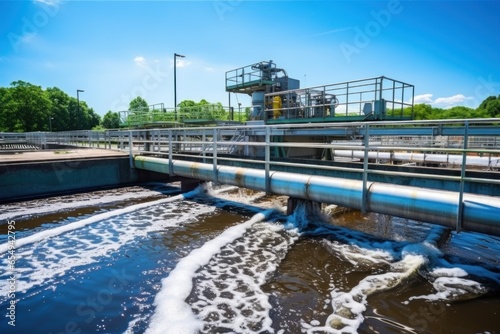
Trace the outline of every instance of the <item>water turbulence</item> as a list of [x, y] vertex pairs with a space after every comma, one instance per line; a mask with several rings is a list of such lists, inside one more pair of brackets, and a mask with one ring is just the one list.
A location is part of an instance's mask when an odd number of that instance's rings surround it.
[[[499, 329], [500, 239], [476, 233], [454, 233], [442, 227], [383, 216], [347, 212], [333, 216], [311, 202], [302, 202], [291, 216], [284, 216], [282, 207], [286, 199], [231, 187], [213, 188], [206, 185], [190, 193], [177, 196], [174, 188], [161, 191], [132, 188], [114, 192], [108, 199], [100, 193], [75, 195], [65, 207], [60, 220], [43, 223], [45, 217], [55, 218], [58, 198], [28, 202], [34, 212], [26, 214], [10, 205], [2, 205], [2, 217], [19, 221], [16, 250], [16, 295], [18, 322], [14, 331], [4, 322], [0, 324], [0, 332], [24, 333], [36, 326], [38, 332], [49, 333], [71, 332], [140, 333], [430, 333], [438, 332], [491, 333]], [[7, 255], [0, 258], [0, 289], [8, 290]], [[1, 308], [7, 307], [9, 301], [4, 293], [0, 298]], [[100, 209], [89, 210], [84, 203], [99, 203]], [[5, 255], [6, 247], [1, 243], [0, 254]], [[87, 214], [72, 217], [81, 210]]]

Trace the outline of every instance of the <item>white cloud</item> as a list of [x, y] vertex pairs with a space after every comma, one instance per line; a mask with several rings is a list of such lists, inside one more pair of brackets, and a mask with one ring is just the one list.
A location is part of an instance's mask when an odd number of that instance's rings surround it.
[[34, 0], [34, 3], [43, 4], [49, 6], [57, 6], [63, 2], [62, 0]]
[[450, 107], [455, 105], [462, 104], [466, 101], [472, 99], [472, 97], [467, 97], [462, 94], [458, 94], [450, 97], [446, 97], [438, 98], [434, 101], [434, 104], [438, 105], [442, 105], [445, 107]]
[[433, 103], [432, 98], [433, 94], [421, 94], [423, 95], [418, 95], [414, 97], [414, 102], [415, 104], [428, 103]]
[[433, 100], [433, 94], [427, 93], [428, 94], [423, 94], [415, 96], [414, 101], [415, 104], [422, 104], [420, 103], [430, 104], [434, 107], [445, 108], [445, 109], [450, 108], [456, 106], [464, 105], [464, 102], [473, 99], [472, 97], [468, 97], [462, 94], [458, 94], [448, 97], [440, 97]]
[[141, 56], [138, 56], [134, 58], [134, 63], [135, 61], [136, 65], [140, 66], [144, 66], [146, 64], [146, 60], [145, 58]]

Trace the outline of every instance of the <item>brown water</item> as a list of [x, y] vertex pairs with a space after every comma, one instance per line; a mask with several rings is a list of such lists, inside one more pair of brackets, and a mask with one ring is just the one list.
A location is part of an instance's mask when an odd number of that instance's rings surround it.
[[[187, 300], [195, 317], [203, 320], [202, 332], [209, 333], [328, 333], [500, 333], [500, 239], [475, 233], [456, 233], [424, 224], [382, 215], [345, 211], [334, 213], [328, 208], [322, 217], [316, 212], [297, 212], [295, 217], [275, 216], [271, 222], [249, 225], [238, 238], [230, 240], [192, 275], [186, 274], [185, 280], [193, 283]], [[214, 250], [208, 244], [227, 231], [247, 222], [253, 214], [266, 208], [284, 205], [286, 198], [265, 196], [259, 193], [241, 190], [217, 195], [217, 199], [202, 197], [177, 202], [158, 204], [114, 217], [104, 217], [96, 222], [49, 239], [40, 237], [36, 243], [17, 247], [17, 327], [8, 326], [6, 318], [0, 325], [1, 333], [24, 333], [31, 328], [28, 324], [44, 319], [37, 327], [40, 333], [66, 332], [71, 321], [81, 332], [142, 333], [149, 327], [158, 302], [155, 298], [163, 288], [162, 280], [196, 249]], [[176, 188], [133, 187], [115, 190], [107, 199], [106, 193], [99, 192], [33, 201], [22, 203], [0, 206], [2, 243], [6, 243], [7, 220], [16, 220], [18, 240], [102, 214], [170, 196], [161, 193], [176, 193]], [[118, 271], [124, 273], [123, 288], [110, 289], [114, 292], [107, 300], [102, 294]], [[3, 252], [1, 280], [11, 275], [5, 268], [7, 254]], [[101, 303], [91, 307], [88, 300], [101, 296]], [[0, 307], [8, 307], [9, 299], [3, 298]], [[58, 206], [62, 201], [68, 205], [62, 211]]]

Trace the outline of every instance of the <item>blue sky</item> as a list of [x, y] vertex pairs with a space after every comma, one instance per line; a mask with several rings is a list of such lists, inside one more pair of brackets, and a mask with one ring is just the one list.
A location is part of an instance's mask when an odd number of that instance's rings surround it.
[[[415, 85], [415, 103], [429, 103], [437, 107], [447, 108], [456, 105], [475, 107], [487, 96], [500, 94], [500, 1], [248, 1], [244, 0], [182, 1], [102, 1], [16, 0], [0, 1], [1, 21], [0, 86], [6, 87], [18, 79], [44, 87], [58, 87], [74, 97], [81, 88], [80, 98], [101, 115], [109, 110], [118, 111], [127, 109], [129, 101], [139, 95], [151, 104], [165, 103], [165, 107], [173, 107], [173, 54], [177, 53], [187, 56], [177, 61], [177, 102], [186, 99], [228, 103], [228, 95], [225, 91], [225, 72], [264, 60], [273, 60], [278, 66], [287, 70], [289, 76], [300, 80], [302, 87], [328, 84], [383, 75]], [[248, 96], [231, 94], [232, 104], [250, 105]]]

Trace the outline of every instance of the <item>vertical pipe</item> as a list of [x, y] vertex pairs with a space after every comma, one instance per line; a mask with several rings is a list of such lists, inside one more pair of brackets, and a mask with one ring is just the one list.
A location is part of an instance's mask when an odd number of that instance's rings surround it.
[[206, 129], [203, 129], [202, 134], [202, 149], [203, 163], [206, 163], [206, 158], [205, 145], [206, 139]]
[[412, 105], [411, 118], [413, 121], [414, 117], [414, 86], [412, 86]]
[[172, 130], [168, 130], [168, 135], [169, 147], [168, 152], [169, 176], [174, 176], [173, 167], [173, 145], [172, 140], [173, 142]]
[[463, 217], [463, 202], [465, 182], [464, 181], [466, 170], [467, 151], [468, 145], [468, 137], [469, 121], [465, 121], [464, 133], [463, 142], [462, 163], [460, 183], [459, 200], [458, 205], [456, 225], [456, 231], [458, 232], [462, 229]]
[[270, 140], [270, 127], [266, 125], [265, 132], [265, 189], [267, 194], [271, 193], [270, 192]]
[[213, 183], [216, 184], [218, 183], [217, 162], [217, 148], [218, 134], [218, 130], [219, 129], [215, 128], [213, 130]]
[[364, 150], [363, 173], [363, 179], [361, 205], [361, 211], [365, 214], [368, 210], [367, 209], [367, 197], [368, 191], [367, 187], [368, 175], [368, 162], [369, 140], [369, 124], [365, 124], [364, 145]]
[[133, 137], [132, 130], [130, 130], [129, 133], [129, 154], [130, 168], [135, 168], [133, 153], [133, 140], [132, 135]]
[[349, 112], [349, 83], [347, 83], [346, 88], [346, 112], [345, 116], [347, 116]]
[[381, 77], [380, 80], [379, 95], [379, 100], [382, 100], [383, 94], [383, 81], [384, 77]]
[[[392, 98], [392, 116], [396, 116], [394, 115], [395, 107], [395, 98], [396, 82], [394, 81], [393, 80]], [[402, 92], [401, 106], [401, 110], [400, 117], [402, 116], [403, 109], [404, 97], [403, 99], [404, 93], [404, 89]]]
[[229, 107], [228, 113], [229, 111], [229, 120], [233, 121], [234, 119], [234, 117], [231, 111], [231, 96], [229, 91], [228, 93], [228, 101], [229, 105], [228, 109]]

